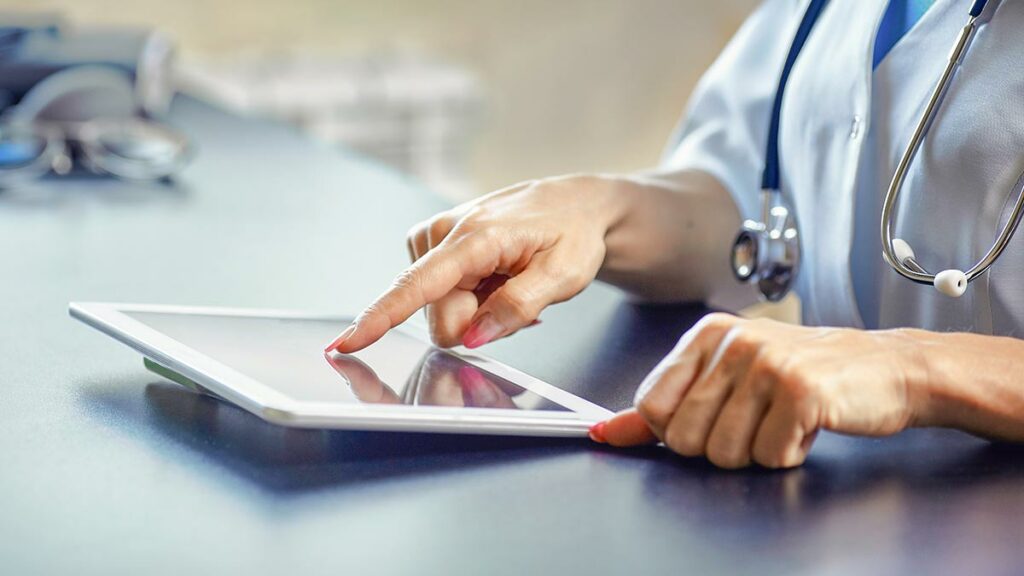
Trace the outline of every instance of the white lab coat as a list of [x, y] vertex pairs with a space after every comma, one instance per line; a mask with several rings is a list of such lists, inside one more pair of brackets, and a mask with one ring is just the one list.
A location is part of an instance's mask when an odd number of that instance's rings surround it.
[[[939, 76], [960, 28], [966, 23], [971, 0], [939, 0], [872, 71], [872, 53], [876, 34], [887, 0], [832, 0], [818, 21], [792, 71], [782, 106], [780, 138], [782, 188], [796, 212], [801, 235], [802, 261], [796, 285], [807, 324], [877, 327], [907, 326], [1024, 336], [1024, 227], [988, 274], [972, 282], [963, 298], [953, 299], [899, 277], [880, 259], [879, 220], [881, 201], [895, 167]], [[978, 33], [909, 174], [900, 199], [896, 232], [913, 246], [920, 262], [931, 271], [972, 266], [989, 248], [1014, 199], [1011, 192], [1024, 164], [1024, 0], [990, 0], [985, 15], [989, 20]], [[717, 177], [731, 193], [745, 218], [756, 218], [770, 107], [783, 63], [808, 0], [767, 0], [755, 11], [699, 83], [684, 118], [664, 157], [665, 167], [700, 169]]]

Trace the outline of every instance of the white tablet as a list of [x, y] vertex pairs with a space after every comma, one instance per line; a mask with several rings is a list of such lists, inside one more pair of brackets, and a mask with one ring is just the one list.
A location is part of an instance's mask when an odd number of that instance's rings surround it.
[[549, 436], [584, 436], [591, 425], [612, 415], [608, 410], [486, 357], [434, 348], [420, 328], [399, 327], [371, 346], [353, 355], [323, 354], [323, 347], [349, 323], [351, 318], [278, 311], [98, 303], [70, 303], [70, 315], [141, 352], [152, 370], [184, 385], [193, 384], [268, 421], [285, 426], [346, 429]]

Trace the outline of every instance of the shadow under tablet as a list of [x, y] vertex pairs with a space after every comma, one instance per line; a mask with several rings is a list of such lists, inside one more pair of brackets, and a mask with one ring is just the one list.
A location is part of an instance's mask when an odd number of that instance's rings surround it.
[[[300, 491], [378, 478], [466, 469], [473, 466], [496, 465], [562, 454], [578, 454], [578, 447], [591, 445], [587, 439], [392, 432], [367, 432], [293, 428], [270, 423], [242, 409], [199, 392], [203, 390], [176, 372], [148, 362], [149, 369], [179, 384], [149, 383], [142, 395], [140, 379], [81, 387], [90, 412], [134, 438], [140, 438], [164, 457], [172, 457], [163, 438], [167, 436], [251, 481], [274, 491]], [[352, 355], [324, 354], [321, 346], [346, 325], [344, 318], [270, 317], [172, 312], [134, 308], [123, 310], [125, 316], [243, 375], [284, 392], [297, 402], [382, 403], [430, 406], [568, 411], [557, 403], [420, 339], [394, 331], [379, 343]]]
[[[283, 493], [295, 493], [387, 478], [440, 473], [477, 466], [500, 465], [572, 453], [589, 444], [587, 439], [302, 429], [284, 427], [269, 423], [231, 404], [168, 382], [154, 382], [146, 385], [144, 395], [138, 394], [139, 382], [125, 382], [114, 386], [94, 386], [86, 389], [85, 396], [93, 411], [136, 437], [166, 436], [267, 490]], [[164, 441], [152, 443], [158, 449], [163, 449]]]

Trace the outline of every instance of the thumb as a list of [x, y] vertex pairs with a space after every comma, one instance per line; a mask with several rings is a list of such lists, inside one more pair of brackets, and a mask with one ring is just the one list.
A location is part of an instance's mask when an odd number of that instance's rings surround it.
[[487, 298], [477, 311], [473, 320], [463, 336], [463, 345], [469, 348], [475, 348], [512, 333], [533, 323], [544, 308], [557, 301], [563, 301], [577, 292], [567, 288], [555, 275], [551, 274], [538, 265], [533, 265], [508, 280], [491, 294]]
[[620, 447], [644, 445], [656, 443], [658, 439], [651, 430], [646, 421], [634, 408], [629, 408], [618, 413], [610, 419], [594, 426], [591, 430], [591, 438], [597, 441]]

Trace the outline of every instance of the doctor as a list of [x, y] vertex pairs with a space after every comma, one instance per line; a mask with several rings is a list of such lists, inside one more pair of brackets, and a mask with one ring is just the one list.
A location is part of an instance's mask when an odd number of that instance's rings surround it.
[[[890, 435], [911, 426], [947, 426], [994, 438], [1024, 441], [1024, 340], [1024, 255], [1024, 239], [1011, 240], [990, 269], [973, 275], [969, 269], [984, 258], [1006, 222], [1013, 222], [1024, 151], [1024, 0], [767, 0], [747, 21], [700, 82], [660, 167], [647, 173], [574, 175], [523, 182], [444, 212], [412, 229], [407, 241], [413, 263], [330, 347], [346, 353], [365, 347], [424, 306], [437, 345], [477, 347], [531, 325], [546, 306], [570, 299], [597, 278], [651, 301], [701, 300], [731, 310], [753, 301], [758, 292], [775, 299], [791, 287], [802, 298], [803, 327], [712, 313], [692, 328], [638, 388], [634, 407], [591, 429], [593, 440], [624, 446], [660, 441], [681, 455], [703, 455], [721, 467], [801, 465], [819, 429], [873, 436]], [[928, 122], [929, 99], [968, 20], [973, 26], [966, 54]], [[883, 234], [879, 225], [888, 190], [919, 124], [929, 128], [904, 169]], [[743, 220], [756, 241], [765, 223], [795, 242], [751, 247], [734, 244]], [[906, 271], [946, 270], [936, 288], [907, 280]], [[784, 273], [764, 276], [768, 254]], [[749, 274], [762, 283], [736, 282]]]

